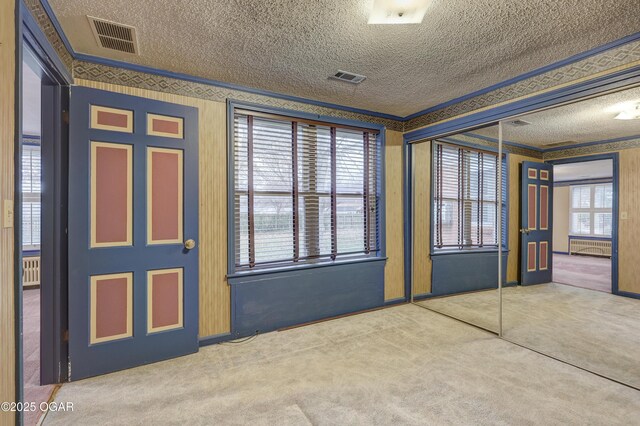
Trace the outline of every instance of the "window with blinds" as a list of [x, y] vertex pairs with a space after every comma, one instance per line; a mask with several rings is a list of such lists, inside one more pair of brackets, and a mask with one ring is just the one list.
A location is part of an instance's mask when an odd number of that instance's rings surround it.
[[498, 169], [498, 157], [495, 153], [434, 141], [433, 169], [434, 207], [433, 245], [435, 249], [497, 248], [497, 225], [499, 202], [502, 206], [503, 241], [506, 241], [506, 169], [503, 158], [502, 197], [498, 197], [497, 189]]
[[23, 145], [22, 156], [22, 242], [24, 250], [39, 250], [40, 246], [41, 214], [41, 155], [40, 146], [32, 145]]
[[301, 120], [243, 110], [234, 110], [234, 199], [235, 263], [237, 269], [252, 268], [283, 264], [311, 262], [359, 256], [377, 255], [379, 248], [379, 152], [377, 131], [337, 126], [327, 123]]

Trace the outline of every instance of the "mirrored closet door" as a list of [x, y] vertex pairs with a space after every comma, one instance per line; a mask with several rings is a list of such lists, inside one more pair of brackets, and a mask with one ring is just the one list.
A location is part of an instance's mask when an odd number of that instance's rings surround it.
[[499, 332], [498, 262], [499, 226], [503, 228], [503, 282], [507, 277], [507, 192], [499, 193], [498, 182], [502, 180], [504, 189], [507, 178], [506, 156], [499, 157], [497, 147], [498, 125], [479, 129], [482, 133], [471, 131], [431, 140], [415, 143], [410, 146], [411, 168], [412, 290], [414, 302], [423, 307], [495, 333]]
[[[640, 87], [624, 90], [502, 121], [505, 148], [525, 150], [527, 155], [510, 156], [511, 175], [518, 174], [519, 183], [510, 182], [510, 199], [518, 199], [519, 213], [511, 216], [510, 237], [510, 264], [516, 262], [517, 274], [508, 278], [517, 280], [518, 285], [505, 287], [503, 293], [503, 338], [617, 381], [640, 388], [640, 154]], [[514, 248], [520, 251], [516, 261], [512, 256]]]

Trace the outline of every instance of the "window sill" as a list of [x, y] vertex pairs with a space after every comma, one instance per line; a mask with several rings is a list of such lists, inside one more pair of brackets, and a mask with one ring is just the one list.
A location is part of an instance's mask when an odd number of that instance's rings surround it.
[[613, 236], [603, 236], [589, 235], [573, 234], [569, 234], [569, 238], [573, 238], [578, 239], [582, 238], [583, 239], [604, 240], [611, 240]]
[[336, 266], [357, 264], [375, 262], [386, 262], [387, 258], [386, 256], [368, 257], [353, 259], [330, 261], [323, 261], [316, 263], [305, 263], [296, 265], [292, 265], [254, 270], [248, 270], [238, 271], [227, 275], [227, 279], [231, 279], [238, 278], [261, 275], [266, 275], [279, 273], [294, 272], [298, 271]]
[[[498, 253], [498, 248], [473, 248], [471, 249], [445, 249], [431, 252], [431, 256], [434, 257], [438, 256], [455, 255], [480, 254], [478, 253]], [[503, 247], [502, 252], [504, 255], [510, 253], [508, 247]]]

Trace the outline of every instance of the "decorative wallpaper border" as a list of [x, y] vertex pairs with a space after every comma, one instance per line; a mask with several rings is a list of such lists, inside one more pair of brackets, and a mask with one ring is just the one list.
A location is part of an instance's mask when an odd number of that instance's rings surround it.
[[640, 40], [636, 40], [556, 69], [525, 79], [515, 83], [489, 92], [414, 118], [405, 122], [405, 132], [463, 115], [482, 109], [528, 97], [562, 86], [593, 78], [597, 75], [604, 75], [618, 70], [623, 67], [627, 67], [640, 63]]
[[73, 67], [73, 77], [76, 78], [139, 88], [215, 101], [224, 102], [228, 99], [232, 99], [244, 102], [255, 103], [273, 107], [300, 111], [315, 114], [346, 119], [369, 122], [384, 125], [387, 129], [399, 131], [403, 131], [403, 123], [399, 121], [347, 111], [339, 110], [321, 106], [271, 97], [212, 85], [193, 82], [136, 71], [76, 60]]
[[24, 0], [25, 5], [64, 64], [75, 78], [79, 78], [147, 89], [162, 92], [222, 102], [231, 99], [260, 104], [280, 108], [289, 109], [333, 117], [374, 123], [384, 125], [388, 130], [403, 131], [404, 125], [402, 121], [383, 118], [360, 113], [341, 110], [300, 102], [290, 101], [252, 93], [178, 79], [107, 66], [74, 59], [73, 53], [69, 52], [46, 10], [40, 0]]
[[640, 148], [640, 138], [636, 138], [623, 141], [609, 142], [569, 148], [561, 150], [548, 151], [544, 152], [543, 157], [544, 160], [550, 160], [564, 158], [581, 156], [602, 153], [614, 152], [629, 149]]
[[[574, 146], [564, 149], [560, 149], [549, 151], [541, 151], [508, 144], [503, 145], [504, 152], [540, 159], [545, 161], [558, 159], [621, 151], [628, 149], [635, 149], [640, 148], [640, 137], [635, 138], [622, 141], [616, 141], [597, 143], [586, 143], [582, 146]], [[464, 134], [458, 134], [452, 136], [438, 139], [448, 142], [455, 143], [466, 143], [479, 146], [484, 146], [496, 149], [498, 143]]]
[[22, 0], [53, 48], [58, 55], [60, 59], [67, 68], [68, 72], [72, 70], [74, 59], [71, 52], [68, 51], [62, 39], [58, 33], [49, 16], [43, 6], [40, 0]]
[[[217, 86], [108, 66], [74, 59], [74, 53], [68, 50], [45, 8], [40, 0], [23, 0], [26, 6], [61, 59], [75, 77], [92, 80], [223, 102], [230, 98], [246, 102], [257, 103], [279, 108], [292, 109], [322, 115], [381, 124], [392, 130], [406, 132], [468, 114], [536, 95], [540, 93], [591, 79], [640, 64], [640, 40], [634, 40], [574, 62], [491, 91], [424, 114], [406, 121], [396, 120], [306, 103], [276, 98]], [[526, 153], [529, 149], [511, 146], [512, 153], [521, 148]], [[554, 151], [550, 156], [565, 151]]]
[[[463, 134], [457, 134], [447, 137], [437, 139], [453, 143], [460, 142], [497, 149], [498, 143], [493, 141], [487, 140], [483, 138], [474, 137], [474, 136], [462, 133]], [[525, 147], [513, 145], [505, 143], [503, 147], [504, 152], [514, 154], [540, 159], [543, 159], [543, 152], [535, 149], [529, 149]], [[413, 142], [417, 144], [421, 142]]]

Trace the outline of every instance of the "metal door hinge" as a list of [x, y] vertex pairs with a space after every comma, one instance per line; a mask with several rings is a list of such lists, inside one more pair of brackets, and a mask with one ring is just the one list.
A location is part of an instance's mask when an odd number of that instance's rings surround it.
[[65, 124], [69, 124], [69, 112], [67, 110], [63, 110], [62, 113], [62, 117], [63, 121]]
[[72, 367], [70, 357], [68, 361], [68, 366], [67, 379], [70, 383], [72, 375], [71, 377], [71, 375]]
[[69, 340], [69, 331], [68, 329], [63, 332], [63, 337], [62, 337], [64, 342], [68, 342]]

